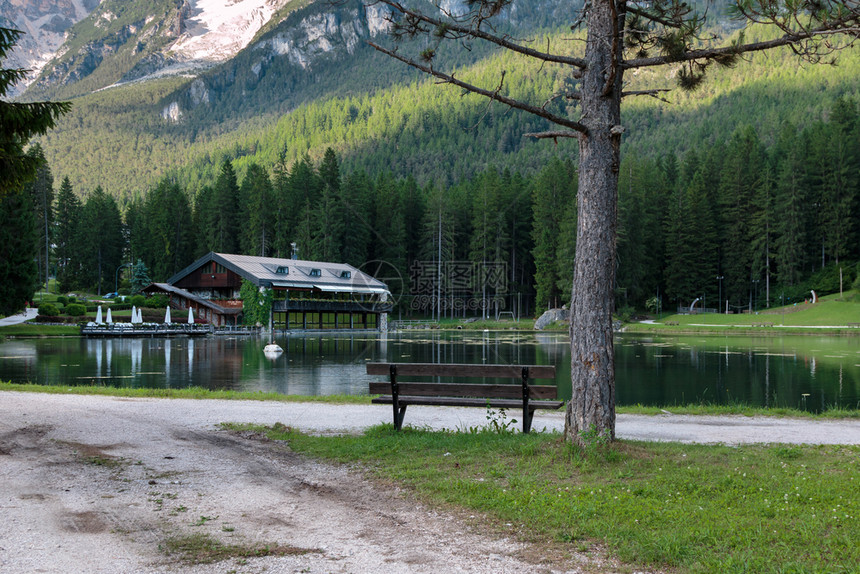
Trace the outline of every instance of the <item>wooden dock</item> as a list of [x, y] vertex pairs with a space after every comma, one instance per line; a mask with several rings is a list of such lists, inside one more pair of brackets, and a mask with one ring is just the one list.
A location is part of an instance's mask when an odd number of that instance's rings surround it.
[[212, 326], [208, 324], [191, 324], [177, 323], [166, 324], [146, 323], [140, 324], [114, 323], [112, 324], [89, 324], [81, 326], [81, 335], [87, 337], [151, 337], [179, 337], [202, 336], [212, 334], [213, 330]]

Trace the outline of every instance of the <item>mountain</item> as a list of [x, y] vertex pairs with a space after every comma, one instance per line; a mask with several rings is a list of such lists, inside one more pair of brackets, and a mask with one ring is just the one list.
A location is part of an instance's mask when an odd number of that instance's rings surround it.
[[22, 93], [39, 74], [44, 66], [49, 62], [60, 49], [64, 42], [66, 32], [93, 11], [98, 5], [100, 0], [0, 0], [0, 25], [25, 32], [4, 65], [31, 70], [27, 80], [11, 89], [9, 95], [13, 97]]
[[[215, 10], [213, 2], [104, 0], [98, 9], [72, 28], [64, 48], [26, 95], [73, 98], [75, 110], [41, 141], [57, 178], [68, 175], [80, 194], [100, 185], [121, 199], [143, 193], [158, 179], [169, 172], [192, 191], [213, 179], [222, 156], [232, 157], [240, 175], [251, 160], [271, 170], [285, 149], [288, 164], [305, 153], [318, 160], [327, 146], [337, 151], [345, 168], [414, 176], [420, 183], [456, 181], [494, 164], [532, 172], [555, 154], [575, 154], [575, 143], [546, 144], [522, 139], [522, 134], [546, 128], [541, 121], [433, 82], [367, 46], [366, 39], [381, 39], [385, 31], [384, 11], [357, 1], [302, 0], [264, 5], [272, 17], [231, 21], [232, 12]], [[725, 141], [739, 123], [752, 124], [766, 141], [784, 120], [799, 124], [820, 119], [836, 96], [857, 96], [858, 50], [840, 54], [840, 67], [799, 66], [787, 51], [756, 57], [731, 71], [715, 70], [697, 93], [671, 93], [672, 105], [642, 98], [625, 106], [625, 148], [647, 154], [680, 153], [704, 142]], [[458, 75], [492, 87], [506, 71], [505, 90], [541, 105], [551, 90], [565, 81], [564, 69], [536, 65], [510, 54], [475, 43], [462, 51], [459, 46], [441, 46], [440, 51], [451, 50], [460, 66]], [[569, 30], [558, 22], [568, 22], [571, 6], [554, 0], [516, 0], [503, 14], [500, 30], [542, 42], [570, 42]], [[629, 77], [631, 84], [672, 85], [671, 71], [646, 71]], [[212, 30], [219, 28], [242, 40], [228, 48]], [[715, 30], [731, 33], [731, 22], [715, 19]]]
[[[14, 25], [30, 33], [16, 51], [18, 59], [37, 73], [29, 83], [28, 97], [70, 98], [127, 82], [199, 71], [229, 59], [246, 46], [265, 25], [288, 4], [299, 5], [301, 0], [235, 0], [231, 2], [220, 0], [101, 0], [45, 0], [35, 5], [17, 0], [0, 0], [20, 4], [10, 12]], [[41, 59], [24, 56], [38, 53]]]

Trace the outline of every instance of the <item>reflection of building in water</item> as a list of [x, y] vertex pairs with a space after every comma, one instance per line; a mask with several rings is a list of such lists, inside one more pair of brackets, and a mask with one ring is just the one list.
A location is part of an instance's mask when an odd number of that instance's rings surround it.
[[236, 325], [241, 321], [243, 304], [239, 294], [243, 279], [249, 281], [262, 291], [269, 290], [274, 298], [269, 323], [276, 329], [381, 329], [386, 323], [387, 314], [392, 308], [388, 286], [360, 270], [347, 264], [214, 253], [210, 252], [169, 279], [167, 283], [152, 283], [144, 291], [150, 294], [163, 293], [170, 297], [170, 306], [176, 309], [193, 309], [196, 317], [217, 326]]
[[188, 367], [187, 369], [189, 376], [191, 375], [193, 370], [194, 348], [194, 340], [189, 338], [188, 340], [187, 353], [187, 359]]
[[131, 374], [133, 375], [141, 371], [143, 341], [140, 339], [133, 339], [131, 342], [130, 355], [131, 353]]

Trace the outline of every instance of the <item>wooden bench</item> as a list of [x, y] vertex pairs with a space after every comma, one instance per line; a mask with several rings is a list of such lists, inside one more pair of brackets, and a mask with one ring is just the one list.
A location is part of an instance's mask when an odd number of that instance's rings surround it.
[[[557, 387], [553, 385], [530, 385], [530, 379], [555, 379], [555, 366], [534, 366], [459, 364], [399, 363], [367, 363], [367, 375], [388, 375], [388, 382], [369, 382], [369, 392], [373, 395], [382, 395], [371, 400], [376, 404], [393, 404], [394, 428], [400, 431], [407, 406], [412, 405], [457, 406], [508, 408], [523, 408], [523, 433], [529, 433], [534, 412], [538, 409], [559, 409], [565, 402], [557, 400]], [[402, 381], [401, 377], [505, 378], [519, 380], [518, 384], [502, 384], [415, 382]]]

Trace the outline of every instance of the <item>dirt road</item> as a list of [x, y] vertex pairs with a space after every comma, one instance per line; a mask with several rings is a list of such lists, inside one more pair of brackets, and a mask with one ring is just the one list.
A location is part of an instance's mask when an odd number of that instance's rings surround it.
[[[588, 559], [597, 572], [614, 572], [615, 565], [596, 556], [578, 556], [551, 564], [539, 563], [525, 544], [476, 531], [468, 517], [456, 517], [426, 509], [401, 493], [380, 489], [363, 479], [360, 473], [304, 459], [275, 444], [234, 435], [216, 428], [221, 421], [282, 423], [313, 432], [352, 432], [389, 419], [390, 407], [253, 402], [135, 399], [0, 392], [0, 573], [43, 572], [143, 573], [264, 572], [446, 572], [578, 572]], [[697, 421], [668, 417], [619, 418], [619, 436], [679, 440], [700, 430], [719, 435], [810, 437], [811, 430], [759, 419]], [[408, 414], [407, 423], [434, 427], [465, 428], [486, 423], [482, 409], [416, 409]], [[824, 442], [860, 442], [860, 423], [815, 423]], [[181, 546], [194, 552], [213, 551], [226, 559], [206, 565], [184, 562]], [[559, 412], [536, 418], [535, 428], [558, 428], [562, 420]], [[264, 548], [279, 556], [246, 557]], [[660, 426], [668, 430], [661, 436], [654, 430]]]

